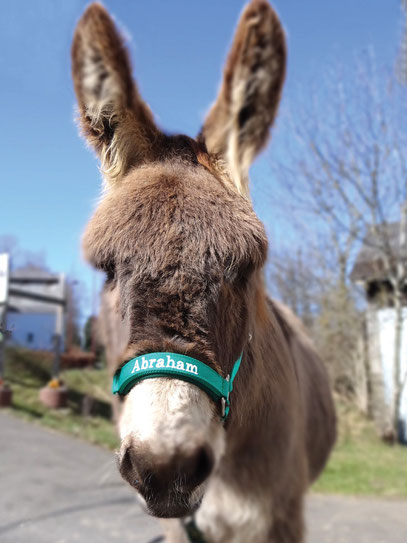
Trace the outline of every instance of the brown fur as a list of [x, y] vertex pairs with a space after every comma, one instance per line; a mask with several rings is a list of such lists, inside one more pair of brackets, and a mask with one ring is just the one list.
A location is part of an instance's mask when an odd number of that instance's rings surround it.
[[153, 143], [160, 134], [154, 124], [151, 112], [146, 104], [142, 101], [132, 77], [129, 59], [121, 37], [116, 31], [112, 20], [101, 5], [95, 3], [90, 6], [81, 19], [76, 29], [72, 49], [72, 71], [75, 90], [77, 97], [81, 122], [84, 134], [100, 156], [102, 161], [102, 166], [110, 180], [114, 182], [126, 174], [131, 167], [154, 157]]
[[244, 194], [248, 194], [248, 169], [255, 156], [264, 146], [268, 139], [270, 126], [273, 122], [277, 111], [285, 75], [286, 53], [284, 34], [276, 14], [266, 0], [256, 0], [249, 3], [242, 15], [225, 68], [223, 82], [217, 99], [210, 111], [202, 129], [202, 136], [206, 143], [210, 152], [229, 156], [229, 165], [239, 183], [239, 188]]
[[[272, 519], [266, 541], [281, 543], [302, 542], [303, 529], [302, 498], [308, 486], [322, 470], [335, 439], [335, 415], [326, 372], [295, 316], [266, 296], [262, 269], [266, 259], [267, 243], [265, 232], [242, 188], [246, 165], [265, 143], [277, 109], [285, 70], [285, 38], [277, 17], [265, 0], [253, 0], [244, 11], [227, 64], [221, 92], [197, 141], [184, 136], [166, 136], [158, 130], [131, 80], [127, 54], [110, 18], [100, 5], [92, 3], [79, 23], [73, 43], [73, 74], [85, 135], [109, 166], [112, 148], [119, 166], [107, 180], [110, 188], [91, 219], [83, 238], [84, 254], [91, 263], [108, 274], [102, 302], [102, 320], [108, 360], [112, 372], [126, 360], [144, 352], [164, 351], [185, 353], [204, 361], [226, 377], [242, 350], [244, 359], [234, 385], [231, 413], [226, 424], [226, 453], [216, 476], [229, 487], [243, 490], [248, 497], [264, 492], [266, 515]], [[90, 43], [97, 62], [102, 58], [102, 67], [94, 68], [93, 89], [86, 89], [84, 71], [92, 70], [86, 45]], [[243, 84], [243, 95], [235, 90]]]

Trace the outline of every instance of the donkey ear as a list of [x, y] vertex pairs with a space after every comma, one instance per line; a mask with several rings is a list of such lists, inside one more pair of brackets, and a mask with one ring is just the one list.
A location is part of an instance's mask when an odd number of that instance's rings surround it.
[[108, 182], [115, 183], [133, 166], [150, 160], [153, 150], [153, 143], [158, 133], [148, 106], [143, 101], [132, 78], [130, 61], [122, 39], [107, 11], [99, 3], [92, 3], [81, 17], [75, 31], [72, 48], [72, 72], [79, 109], [81, 124], [86, 138], [100, 156], [103, 170]]
[[284, 32], [276, 14], [266, 0], [252, 0], [243, 12], [235, 36], [234, 41], [225, 66], [223, 80], [217, 100], [210, 110], [201, 132], [201, 136], [205, 141], [208, 151], [221, 156], [226, 162], [234, 182], [241, 193], [248, 195], [248, 170], [255, 156], [267, 142], [270, 127], [276, 115], [285, 76], [286, 60], [286, 48]]

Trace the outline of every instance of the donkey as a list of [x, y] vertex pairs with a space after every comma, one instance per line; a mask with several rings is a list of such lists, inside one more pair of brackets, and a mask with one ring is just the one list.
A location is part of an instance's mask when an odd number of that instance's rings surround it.
[[326, 371], [297, 319], [284, 307], [266, 296], [263, 274], [268, 245], [264, 227], [255, 214], [249, 198], [248, 166], [264, 146], [277, 111], [285, 74], [286, 50], [284, 33], [277, 16], [266, 0], [252, 0], [243, 11], [226, 65], [220, 91], [196, 139], [181, 135], [167, 135], [157, 127], [133, 80], [128, 54], [121, 36], [106, 10], [98, 3], [90, 4], [76, 27], [72, 49], [73, 77], [83, 134], [100, 157], [106, 190], [83, 235], [84, 258], [107, 274], [101, 302], [101, 322], [109, 369], [118, 380], [130, 363], [134, 374], [144, 363], [163, 367], [165, 359], [188, 356], [198, 365], [231, 387], [230, 375], [235, 376], [228, 418], [223, 404], [189, 378], [157, 374], [136, 382], [120, 395], [115, 410], [121, 442], [117, 465], [123, 478], [135, 488], [147, 512], [162, 519], [167, 542], [204, 541], [210, 543], [297, 543], [303, 540], [303, 499], [307, 488], [322, 470], [335, 440], [335, 414]]

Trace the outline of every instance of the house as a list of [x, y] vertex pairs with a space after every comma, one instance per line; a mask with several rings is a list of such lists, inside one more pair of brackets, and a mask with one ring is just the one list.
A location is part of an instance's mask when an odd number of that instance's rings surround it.
[[[401, 229], [400, 223], [389, 223], [373, 229], [371, 227], [366, 236], [351, 273], [351, 280], [363, 287], [367, 300], [366, 323], [366, 344], [367, 364], [369, 368], [371, 393], [373, 398], [373, 418], [380, 424], [380, 419], [384, 417], [393, 401], [394, 395], [395, 340], [397, 316], [394, 294], [394, 284], [391, 275], [395, 276], [397, 266], [402, 269], [407, 266], [407, 240]], [[407, 378], [407, 272], [405, 277], [402, 273], [401, 302], [401, 335], [400, 358], [400, 384]], [[407, 385], [402, 391], [399, 427], [399, 439], [407, 444]]]
[[33, 266], [12, 271], [9, 276], [6, 324], [8, 332], [8, 343], [32, 349], [55, 350], [55, 337], [62, 338], [59, 348], [63, 349], [65, 330], [65, 319], [66, 291], [65, 278], [63, 274], [55, 274]]
[[[360, 284], [365, 290], [368, 303], [385, 306], [392, 305], [392, 287], [389, 278], [386, 263], [386, 257], [390, 266], [394, 269], [399, 258], [407, 267], [407, 242], [401, 243], [400, 236], [400, 223], [389, 223], [376, 229], [370, 228], [363, 242], [361, 249], [358, 254], [350, 277], [352, 281]], [[407, 276], [404, 291], [405, 303], [407, 306]]]

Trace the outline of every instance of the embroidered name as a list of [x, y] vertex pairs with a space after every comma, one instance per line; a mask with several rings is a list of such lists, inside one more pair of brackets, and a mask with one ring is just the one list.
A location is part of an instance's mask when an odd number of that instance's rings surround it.
[[171, 368], [193, 374], [198, 375], [198, 369], [197, 365], [182, 361], [183, 360], [176, 360], [172, 359], [169, 355], [166, 355], [167, 361], [163, 358], [157, 358], [159, 359], [152, 358], [146, 359], [143, 355], [140, 361], [140, 359], [135, 360], [133, 368], [131, 372], [133, 374], [141, 371], [150, 369]]

